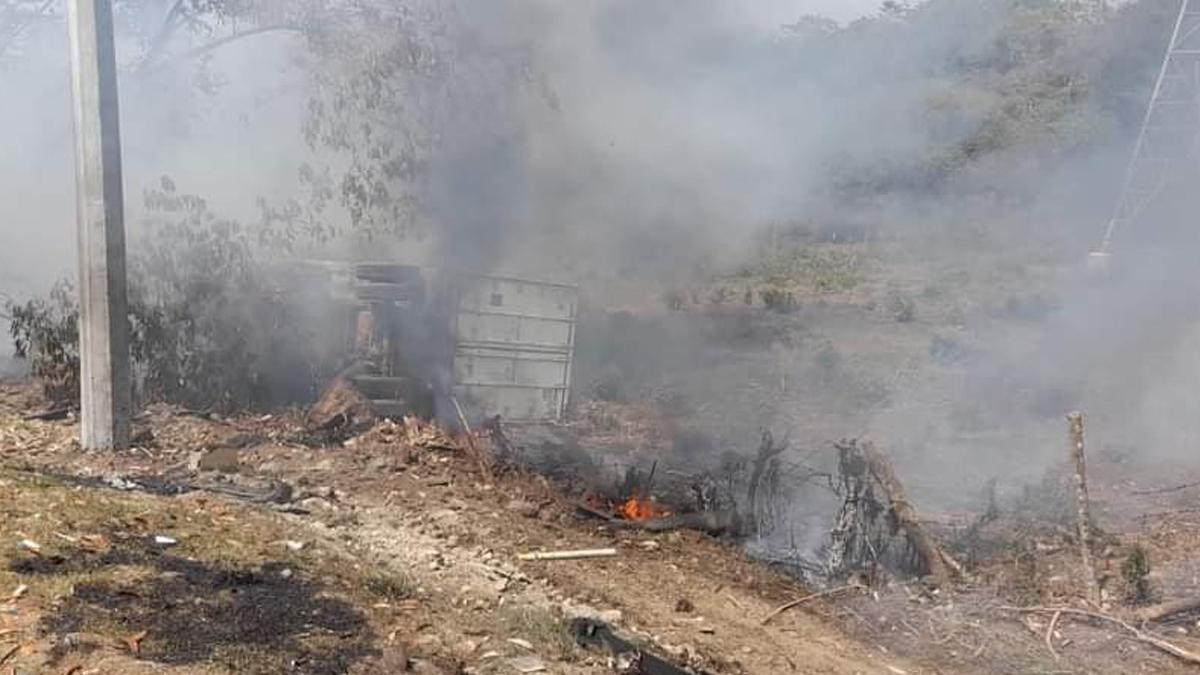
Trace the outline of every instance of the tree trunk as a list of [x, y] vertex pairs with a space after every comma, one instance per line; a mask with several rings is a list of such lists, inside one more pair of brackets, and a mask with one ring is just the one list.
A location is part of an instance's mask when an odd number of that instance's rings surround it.
[[887, 493], [891, 510], [900, 529], [904, 531], [909, 541], [923, 561], [927, 572], [935, 584], [939, 586], [947, 585], [951, 580], [953, 570], [960, 570], [961, 566], [956, 563], [948, 565], [947, 561], [952, 559], [941, 548], [920, 523], [917, 512], [908, 500], [903, 486], [897, 477], [889, 460], [868, 441], [860, 445], [862, 457], [866, 460], [871, 473]]

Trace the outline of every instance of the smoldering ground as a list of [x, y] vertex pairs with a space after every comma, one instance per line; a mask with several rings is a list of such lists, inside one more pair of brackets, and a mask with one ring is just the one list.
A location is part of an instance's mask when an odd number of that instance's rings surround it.
[[[633, 403], [667, 389], [697, 425], [714, 428], [712, 448], [750, 451], [763, 427], [790, 434], [806, 452], [839, 437], [873, 433], [926, 493], [953, 503], [994, 477], [1027, 481], [1061, 454], [1061, 415], [1073, 406], [1091, 410], [1101, 425], [1165, 454], [1186, 446], [1187, 430], [1162, 421], [1191, 406], [1178, 391], [1194, 365], [1184, 346], [1192, 324], [1184, 308], [1195, 276], [1186, 263], [1134, 255], [1125, 275], [1086, 290], [1073, 270], [1100, 234], [1172, 20], [1172, 3], [1152, 0], [1124, 4], [940, 0], [888, 8], [841, 24], [809, 16], [801, 2], [783, 27], [731, 0], [595, 2], [461, 2], [447, 8], [369, 6], [360, 17], [316, 2], [290, 5], [336, 21], [244, 38], [196, 59], [167, 60], [148, 76], [134, 70], [167, 9], [162, 3], [128, 3], [123, 11], [123, 107], [131, 227], [143, 220], [141, 193], [165, 174], [227, 219], [286, 221], [335, 234], [303, 254], [402, 254], [422, 262], [564, 278], [591, 288], [595, 307], [610, 307], [616, 281], [640, 286], [627, 325], [601, 314], [580, 342], [579, 401], [594, 395], [594, 384], [617, 380]], [[56, 14], [5, 57], [3, 110], [2, 278], [14, 296], [29, 295], [72, 268], [72, 193], [64, 30]], [[1190, 204], [1181, 199], [1124, 241], [1128, 251], [1148, 232], [1184, 227]], [[216, 36], [183, 34], [170, 52], [180, 57]], [[270, 2], [239, 21], [264, 22]]]

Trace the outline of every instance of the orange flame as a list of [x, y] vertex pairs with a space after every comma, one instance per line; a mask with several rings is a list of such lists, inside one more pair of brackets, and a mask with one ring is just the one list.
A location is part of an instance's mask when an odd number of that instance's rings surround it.
[[644, 521], [669, 515], [669, 512], [663, 509], [651, 498], [644, 498], [636, 492], [616, 509], [617, 515], [627, 520], [636, 521]]

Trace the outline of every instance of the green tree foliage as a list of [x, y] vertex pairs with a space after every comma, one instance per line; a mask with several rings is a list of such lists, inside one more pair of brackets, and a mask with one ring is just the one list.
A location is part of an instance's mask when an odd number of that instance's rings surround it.
[[[1177, 4], [1169, 0], [1141, 0], [1112, 9], [1102, 0], [1067, 2], [1060, 0], [930, 0], [914, 5], [897, 4], [876, 16], [834, 31], [823, 31], [806, 21], [791, 45], [810, 61], [830, 63], [818, 55], [844, 55], [833, 63], [874, 63], [893, 80], [896, 92], [914, 92], [918, 103], [910, 109], [917, 120], [888, 119], [886, 110], [872, 119], [916, 136], [891, 155], [885, 151], [835, 155], [831, 160], [832, 187], [844, 197], [893, 191], [958, 189], [996, 191], [1029, 189], [1012, 177], [1041, 175], [1056, 162], [1087, 148], [1125, 138], [1134, 133], [1166, 45]], [[821, 75], [833, 78], [839, 66]]]

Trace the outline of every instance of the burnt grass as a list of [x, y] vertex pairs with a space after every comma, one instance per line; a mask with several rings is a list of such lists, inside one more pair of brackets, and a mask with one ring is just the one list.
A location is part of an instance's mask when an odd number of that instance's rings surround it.
[[319, 675], [348, 672], [355, 663], [377, 652], [370, 647], [376, 638], [365, 616], [349, 603], [326, 593], [322, 586], [304, 578], [303, 571], [273, 561], [252, 567], [225, 566], [186, 559], [154, 548], [148, 541], [124, 542], [102, 554], [79, 549], [69, 555], [30, 558], [10, 563], [9, 570], [22, 575], [60, 575], [93, 573], [112, 566], [135, 566], [155, 571], [153, 577], [132, 582], [86, 581], [78, 584], [41, 620], [41, 629], [56, 638], [53, 659], [60, 660], [72, 649], [72, 635], [95, 633], [130, 637], [146, 631], [136, 657], [164, 664], [215, 664], [239, 673], [260, 674], [289, 672]]

